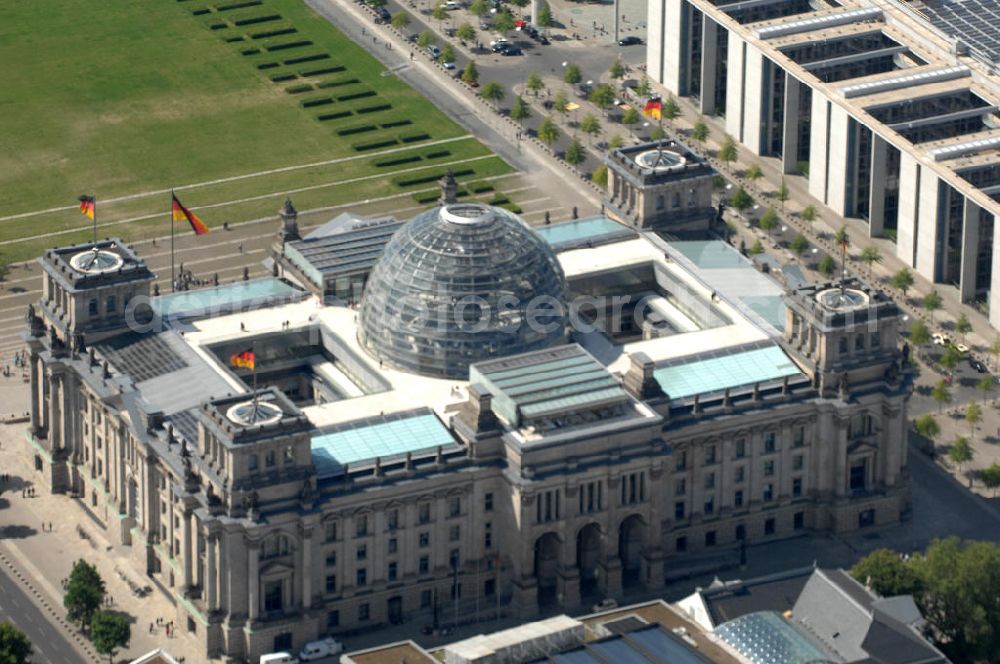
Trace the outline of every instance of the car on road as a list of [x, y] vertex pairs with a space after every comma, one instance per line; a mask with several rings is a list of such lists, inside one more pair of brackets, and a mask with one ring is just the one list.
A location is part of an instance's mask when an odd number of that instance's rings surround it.
[[463, 8], [463, 4], [454, 0], [447, 0], [443, 5], [446, 10], [458, 10]]
[[284, 652], [279, 652], [261, 655], [259, 660], [259, 664], [298, 664], [299, 660], [288, 653]]
[[499, 50], [498, 53], [504, 56], [518, 56], [524, 54], [520, 47], [513, 45], [507, 45]]
[[299, 654], [299, 660], [303, 662], [317, 660], [340, 654], [343, 650], [342, 644], [332, 638], [328, 637], [321, 640], [309, 642], [305, 645]]
[[636, 45], [643, 44], [642, 39], [636, 36], [627, 36], [618, 40], [618, 45], [623, 46]]
[[450, 70], [455, 69], [455, 64], [456, 63], [448, 61], [450, 62], [443, 62], [442, 65], [446, 70]]
[[934, 333], [932, 336], [932, 340], [935, 345], [946, 346], [951, 344], [951, 340], [949, 336], [942, 333]]
[[987, 372], [985, 365], [980, 361], [970, 357], [968, 361], [969, 366], [978, 373], [983, 374]]
[[380, 7], [376, 12], [376, 17], [375, 22], [380, 24], [381, 23], [389, 23], [391, 20], [391, 13], [384, 7]]
[[962, 343], [957, 343], [953, 345], [959, 353], [963, 355], [969, 353], [970, 349], [966, 344]]
[[510, 40], [503, 37], [498, 38], [490, 41], [490, 47], [495, 49], [496, 47], [508, 44], [511, 44]]
[[419, 34], [417, 33], [411, 33], [411, 34], [407, 36], [406, 41], [412, 43], [416, 43], [419, 39]]

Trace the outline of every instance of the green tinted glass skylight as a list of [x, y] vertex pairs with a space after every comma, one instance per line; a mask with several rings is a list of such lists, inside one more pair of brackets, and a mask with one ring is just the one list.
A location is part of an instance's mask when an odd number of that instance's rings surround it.
[[669, 365], [655, 370], [654, 376], [669, 397], [675, 399], [713, 392], [770, 381], [800, 374], [797, 366], [777, 345], [728, 354], [703, 357], [692, 361]]

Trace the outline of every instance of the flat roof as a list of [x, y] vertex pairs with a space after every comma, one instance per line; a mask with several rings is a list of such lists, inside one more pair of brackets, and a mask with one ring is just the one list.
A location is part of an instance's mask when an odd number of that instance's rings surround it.
[[761, 383], [800, 374], [800, 370], [778, 345], [771, 345], [745, 350], [724, 349], [720, 351], [713, 351], [699, 356], [683, 358], [654, 370], [654, 377], [669, 397], [676, 399]]
[[969, 45], [971, 54], [982, 62], [992, 65], [1000, 62], [1000, 5], [994, 0], [936, 0], [932, 2], [921, 2], [914, 9], [934, 26], [951, 36]]
[[336, 232], [326, 233], [287, 243], [284, 248], [287, 259], [308, 273], [314, 281], [342, 274], [370, 271], [381, 256], [388, 241], [404, 223], [393, 218], [365, 221], [353, 221], [353, 226]]
[[589, 242], [599, 242], [636, 237], [635, 231], [619, 223], [604, 216], [596, 216], [539, 227], [533, 229], [546, 240], [554, 249], [565, 248]]
[[319, 478], [340, 474], [346, 465], [362, 461], [399, 457], [409, 453], [453, 445], [455, 441], [450, 432], [429, 408], [414, 411], [377, 416], [347, 422], [318, 430], [311, 439], [312, 456]]
[[228, 313], [247, 308], [262, 308], [304, 297], [306, 294], [285, 281], [272, 277], [258, 279], [215, 287], [166, 294], [151, 298], [150, 305], [156, 315], [164, 319], [193, 317]]

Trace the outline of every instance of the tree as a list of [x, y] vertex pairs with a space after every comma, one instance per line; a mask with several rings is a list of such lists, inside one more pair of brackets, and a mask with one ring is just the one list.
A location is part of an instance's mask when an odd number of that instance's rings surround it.
[[753, 200], [746, 190], [741, 187], [739, 187], [733, 195], [730, 204], [740, 212], [744, 212], [753, 205]]
[[372, 7], [376, 9], [383, 7], [386, 3], [385, 0], [366, 0], [367, 4]]
[[[613, 103], [615, 99], [615, 92], [611, 85], [601, 83], [593, 88], [588, 97], [590, 101], [602, 109]], [[633, 108], [628, 110], [636, 111]], [[635, 115], [638, 116], [637, 110]]]
[[972, 460], [974, 456], [974, 451], [966, 437], [959, 436], [953, 442], [948, 451], [948, 458], [950, 462], [956, 465], [959, 473], [962, 473], [962, 466]]
[[623, 113], [621, 120], [622, 124], [630, 125], [637, 124], [641, 118], [638, 111], [634, 108], [629, 108]]
[[934, 312], [942, 307], [943, 302], [941, 297], [935, 289], [933, 289], [923, 298], [923, 308], [930, 314], [932, 323], [934, 320]]
[[763, 245], [761, 243], [758, 239], [750, 248], [748, 251], [751, 256], [755, 256], [763, 253], [764, 251]]
[[784, 205], [790, 197], [789, 189], [783, 177], [778, 188], [775, 195], [781, 204], [782, 211], [784, 211]]
[[530, 109], [521, 96], [517, 95], [510, 112], [510, 116], [521, 125], [525, 119], [529, 118], [531, 115]]
[[755, 164], [752, 165], [746, 170], [745, 177], [749, 180], [754, 183], [758, 180], [763, 177], [763, 173], [759, 166]]
[[537, 72], [533, 71], [528, 74], [525, 84], [526, 88], [532, 92], [537, 99], [539, 92], [545, 89], [544, 82]]
[[417, 42], [418, 47], [422, 48], [426, 48], [431, 45], [436, 43], [436, 38], [433, 32], [428, 30], [420, 32]]
[[961, 335], [963, 343], [965, 342], [967, 334], [972, 331], [972, 326], [965, 313], [962, 312], [956, 322], [955, 327], [956, 332]]
[[800, 216], [805, 222], [812, 223], [817, 217], [817, 213], [815, 207], [810, 205], [806, 207], [801, 211]]
[[994, 387], [994, 380], [992, 376], [988, 375], [983, 375], [977, 383], [976, 388], [983, 392], [983, 402], [985, 405], [989, 393]]
[[90, 625], [91, 620], [102, 604], [105, 596], [105, 583], [94, 566], [81, 559], [76, 561], [68, 579], [64, 600], [64, 605], [68, 613], [69, 622], [78, 623], [82, 629]]
[[975, 427], [983, 420], [983, 413], [981, 407], [976, 402], [972, 401], [967, 405], [964, 417], [965, 421], [970, 425], [970, 438], [974, 438]]
[[478, 18], [482, 18], [489, 12], [490, 8], [489, 3], [485, 0], [474, 0], [469, 7], [469, 11]]
[[32, 645], [25, 634], [9, 623], [0, 623], [0, 664], [28, 664], [33, 653]]
[[909, 338], [911, 343], [918, 347], [927, 344], [931, 339], [931, 334], [929, 329], [923, 321], [918, 319], [913, 324], [911, 328]]
[[109, 664], [113, 664], [115, 655], [118, 650], [127, 646], [130, 640], [130, 623], [128, 618], [120, 613], [107, 611], [99, 611], [94, 616], [91, 623], [91, 639], [97, 652], [109, 656]]
[[505, 96], [505, 91], [502, 85], [492, 80], [484, 85], [480, 93], [482, 98], [494, 104], [494, 105], [500, 102]]
[[933, 443], [940, 434], [940, 426], [934, 416], [929, 414], [925, 414], [914, 421], [914, 428], [917, 433], [923, 437], [929, 440]]
[[582, 73], [578, 65], [574, 64], [568, 64], [564, 71], [564, 82], [571, 85], [575, 85], [581, 82], [583, 78]]
[[661, 109], [661, 115], [663, 119], [669, 122], [673, 121], [681, 115], [681, 110], [677, 102], [673, 97], [668, 95], [666, 99], [662, 102]]
[[901, 557], [898, 553], [886, 548], [876, 550], [859, 560], [850, 571], [851, 576], [860, 583], [871, 587], [877, 594], [887, 597], [917, 593], [920, 589], [920, 579], [916, 572]]
[[810, 245], [806, 237], [801, 234], [797, 234], [790, 243], [789, 247], [796, 255], [800, 257], [809, 249]]
[[560, 130], [552, 120], [551, 117], [545, 116], [537, 131], [538, 138], [551, 148], [552, 145], [557, 142], [560, 136]]
[[738, 156], [738, 150], [735, 141], [732, 136], [726, 134], [718, 154], [718, 158], [723, 161], [726, 165], [727, 170], [731, 167], [731, 163], [737, 160]]
[[625, 74], [625, 69], [620, 60], [616, 60], [612, 65], [609, 70], [608, 75], [613, 79], [621, 79]]
[[624, 139], [620, 134], [615, 134], [611, 136], [608, 142], [609, 149], [618, 149], [624, 145]]
[[769, 233], [780, 226], [780, 221], [776, 212], [773, 208], [769, 207], [760, 218], [759, 225], [762, 230]]
[[539, 10], [537, 19], [536, 20], [537, 25], [546, 28], [552, 27], [553, 23], [553, 19], [551, 9], [546, 5]]
[[992, 343], [989, 348], [989, 353], [993, 356], [994, 364], [994, 368], [995, 370], [1000, 360], [1000, 337], [996, 337]]
[[817, 268], [820, 273], [826, 277], [832, 277], [836, 271], [836, 265], [833, 259], [830, 255], [825, 255], [819, 264]]
[[476, 38], [476, 30], [470, 23], [463, 23], [458, 28], [455, 35], [463, 42], [473, 42]]
[[461, 80], [469, 84], [478, 82], [479, 73], [476, 65], [474, 61], [470, 60], [466, 65], [461, 76]]
[[552, 106], [553, 110], [561, 115], [565, 114], [568, 110], [567, 107], [569, 102], [565, 91], [560, 90], [556, 95], [552, 102]]
[[896, 272], [891, 279], [891, 285], [896, 288], [902, 291], [905, 297], [909, 288], [913, 287], [914, 281], [914, 277], [908, 268], [903, 268]]
[[699, 143], [704, 143], [707, 139], [709, 135], [709, 130], [707, 125], [703, 121], [699, 120], [694, 125], [691, 132], [691, 138]]
[[644, 75], [640, 81], [635, 87], [634, 90], [637, 95], [642, 98], [650, 96], [651, 92], [651, 87], [648, 78]]
[[848, 232], [845, 226], [841, 226], [835, 234], [834, 239], [835, 243], [839, 246], [850, 246], [850, 240]]
[[951, 394], [947, 384], [944, 380], [940, 380], [935, 385], [931, 393], [931, 397], [939, 406], [939, 413], [942, 412], [943, 406], [951, 401]]
[[443, 2], [438, 2], [433, 9], [431, 14], [433, 18], [439, 22], [439, 27], [442, 22], [450, 18], [450, 13], [445, 7]]
[[608, 179], [608, 170], [606, 165], [601, 164], [591, 173], [591, 181], [605, 189], [607, 187]]
[[512, 14], [507, 10], [502, 10], [497, 13], [493, 21], [493, 29], [502, 34], [504, 34], [514, 29], [514, 19]]
[[996, 492], [999, 487], [1000, 489], [1000, 465], [995, 460], [991, 465], [980, 472], [980, 477], [985, 487], [991, 490], [994, 498], [996, 496]]
[[411, 23], [411, 17], [406, 11], [399, 11], [391, 17], [391, 25], [398, 30], [403, 30]]
[[597, 116], [591, 113], [587, 113], [581, 120], [579, 126], [580, 130], [590, 137], [598, 135], [601, 129], [601, 125]]
[[861, 261], [865, 263], [868, 268], [869, 278], [871, 278], [873, 264], [882, 262], [882, 256], [878, 248], [872, 245], [871, 245], [864, 248], [861, 253], [860, 256]]
[[585, 161], [586, 157], [585, 149], [575, 136], [566, 150], [564, 156], [565, 161], [573, 166], [577, 166]]
[[953, 346], [949, 345], [944, 352], [939, 360], [939, 364], [946, 369], [950, 371], [954, 370], [961, 359], [961, 355], [957, 349]]
[[454, 49], [450, 44], [446, 44], [441, 50], [439, 57], [439, 61], [443, 63], [448, 62], [455, 63], [455, 53]]

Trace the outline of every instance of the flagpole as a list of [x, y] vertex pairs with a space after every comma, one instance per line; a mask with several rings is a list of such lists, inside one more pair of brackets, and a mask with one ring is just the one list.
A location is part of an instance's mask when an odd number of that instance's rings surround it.
[[174, 227], [175, 223], [173, 219], [173, 212], [175, 196], [173, 190], [171, 190], [171, 199], [170, 212], [168, 216], [170, 225], [171, 271], [171, 284], [172, 292], [176, 292], [175, 266], [174, 255]]
[[98, 242], [97, 229], [97, 201], [96, 194], [93, 198], [93, 228], [94, 246], [95, 252], [97, 249]]

